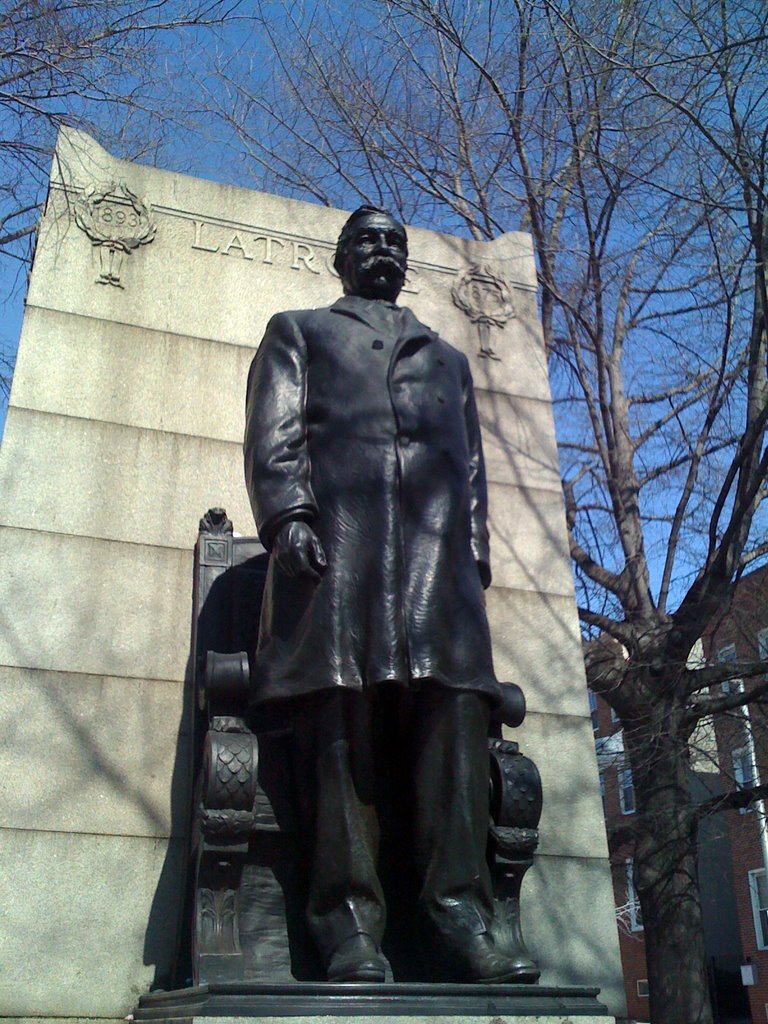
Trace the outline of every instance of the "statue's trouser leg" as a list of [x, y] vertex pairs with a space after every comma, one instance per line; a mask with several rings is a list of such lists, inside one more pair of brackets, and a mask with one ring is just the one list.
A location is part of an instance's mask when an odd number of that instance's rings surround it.
[[412, 754], [413, 758], [415, 861], [422, 886], [419, 901], [421, 911], [450, 948], [459, 949], [467, 938], [489, 929], [493, 913], [492, 885], [485, 855], [489, 820], [489, 769], [488, 738], [490, 711], [488, 702], [476, 693], [453, 690], [435, 685], [423, 685], [415, 696], [412, 721]]
[[302, 774], [314, 796], [309, 802], [310, 888], [307, 913], [310, 929], [326, 961], [345, 939], [359, 933], [367, 933], [380, 946], [386, 919], [384, 899], [376, 868], [379, 840], [378, 821], [374, 805], [375, 779], [374, 753], [371, 732], [371, 707], [369, 701], [360, 695], [337, 691], [323, 694], [309, 701], [298, 713], [295, 723], [295, 751], [303, 767]]

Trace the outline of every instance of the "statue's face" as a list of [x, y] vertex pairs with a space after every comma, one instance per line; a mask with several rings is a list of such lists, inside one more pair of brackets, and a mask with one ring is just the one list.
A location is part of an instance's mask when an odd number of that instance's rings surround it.
[[341, 274], [345, 293], [370, 298], [394, 301], [402, 288], [407, 268], [407, 242], [405, 233], [401, 226], [385, 214], [376, 213], [361, 218], [349, 243], [343, 263]]

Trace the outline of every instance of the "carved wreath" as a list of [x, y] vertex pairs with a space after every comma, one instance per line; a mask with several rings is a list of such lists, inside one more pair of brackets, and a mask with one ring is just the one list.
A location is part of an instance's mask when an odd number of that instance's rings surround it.
[[452, 291], [452, 297], [455, 305], [467, 315], [471, 322], [491, 324], [498, 327], [503, 327], [507, 320], [515, 315], [515, 308], [512, 297], [512, 293], [507, 283], [488, 266], [474, 264], [462, 273]]
[[[151, 218], [151, 207], [130, 190], [125, 182], [98, 187], [94, 186], [86, 188], [77, 201], [74, 211], [76, 223], [90, 238], [94, 246], [104, 246], [114, 250], [129, 252], [153, 240], [157, 229]], [[111, 201], [115, 208], [101, 206]]]
[[491, 325], [501, 329], [508, 320], [516, 314], [511, 290], [506, 282], [501, 278], [486, 264], [481, 265], [473, 264], [460, 275], [451, 292], [454, 304], [465, 313], [471, 322], [477, 325], [480, 344], [479, 354], [481, 358], [500, 360], [491, 344]]

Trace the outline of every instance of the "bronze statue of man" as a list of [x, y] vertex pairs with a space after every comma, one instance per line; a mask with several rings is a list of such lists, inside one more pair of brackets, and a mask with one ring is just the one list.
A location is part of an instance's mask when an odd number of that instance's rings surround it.
[[387, 914], [377, 870], [378, 828], [375, 793], [383, 784], [373, 735], [380, 694], [397, 694], [401, 731], [389, 741], [408, 768], [412, 857], [419, 888], [417, 908], [454, 980], [500, 982], [514, 977], [513, 963], [495, 947], [491, 931], [493, 900], [485, 857], [488, 821], [488, 735], [490, 715], [502, 692], [494, 674], [483, 590], [490, 585], [486, 483], [478, 420], [468, 359], [396, 302], [408, 269], [405, 228], [383, 210], [364, 206], [352, 214], [341, 232], [334, 261], [345, 292], [331, 307], [279, 313], [269, 323], [249, 375], [245, 445], [246, 479], [260, 538], [271, 554], [252, 676], [254, 705], [290, 700], [298, 752], [311, 785], [308, 922], [331, 981], [383, 981], [386, 967], [380, 948]]

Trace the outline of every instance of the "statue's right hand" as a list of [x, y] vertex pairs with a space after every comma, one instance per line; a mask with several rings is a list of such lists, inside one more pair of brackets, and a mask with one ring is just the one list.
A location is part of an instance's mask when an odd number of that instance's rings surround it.
[[319, 581], [327, 566], [324, 550], [319, 539], [307, 523], [299, 520], [286, 523], [277, 534], [273, 546], [273, 553], [277, 564], [284, 574], [290, 577], [306, 575], [315, 582]]

